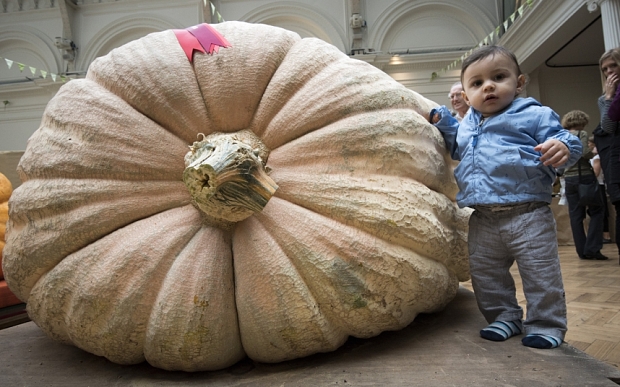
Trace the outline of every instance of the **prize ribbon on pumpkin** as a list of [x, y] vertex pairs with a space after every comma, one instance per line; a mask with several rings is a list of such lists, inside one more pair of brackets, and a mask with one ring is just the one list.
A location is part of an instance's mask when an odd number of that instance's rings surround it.
[[181, 30], [173, 30], [189, 61], [192, 62], [194, 50], [210, 54], [217, 53], [220, 47], [231, 47], [230, 43], [212, 27], [208, 24], [204, 23]]

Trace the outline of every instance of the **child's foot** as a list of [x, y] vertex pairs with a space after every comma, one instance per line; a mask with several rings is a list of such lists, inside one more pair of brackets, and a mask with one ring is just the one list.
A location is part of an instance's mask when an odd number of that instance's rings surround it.
[[506, 322], [502, 321], [496, 321], [492, 323], [488, 326], [480, 331], [480, 336], [485, 339], [495, 341], [504, 341], [511, 337], [515, 335], [521, 334], [520, 323], [520, 319], [515, 321], [510, 321]]
[[562, 340], [558, 338], [552, 336], [540, 334], [527, 334], [522, 340], [522, 344], [529, 347], [543, 349], [549, 349], [558, 347], [562, 342]]

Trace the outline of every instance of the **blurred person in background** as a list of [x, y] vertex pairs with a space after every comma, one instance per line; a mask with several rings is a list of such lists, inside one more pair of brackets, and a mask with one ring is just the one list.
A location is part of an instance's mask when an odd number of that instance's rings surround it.
[[460, 81], [453, 84], [451, 88], [448, 96], [451, 102], [452, 108], [456, 114], [455, 117], [459, 123], [463, 119], [469, 108], [468, 104], [467, 104], [462, 95], [463, 89], [462, 83]]
[[603, 87], [603, 95], [598, 98], [598, 105], [601, 118], [600, 127], [593, 131], [594, 140], [600, 159], [606, 185], [607, 193], [615, 211], [615, 241], [620, 253], [620, 241], [618, 237], [620, 229], [620, 121], [611, 119], [608, 114], [620, 80], [620, 48], [615, 48], [605, 52], [601, 57], [599, 61], [600, 68], [602, 75], [605, 80]]

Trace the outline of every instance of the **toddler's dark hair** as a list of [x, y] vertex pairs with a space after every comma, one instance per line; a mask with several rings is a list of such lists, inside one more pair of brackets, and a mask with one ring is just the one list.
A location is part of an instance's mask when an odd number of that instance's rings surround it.
[[509, 50], [501, 46], [493, 45], [488, 46], [482, 46], [474, 51], [474, 52], [463, 61], [462, 65], [460, 78], [462, 83], [465, 84], [463, 77], [465, 71], [470, 65], [483, 59], [490, 56], [502, 55], [512, 60], [515, 66], [517, 76], [522, 74], [520, 67], [515, 55]]

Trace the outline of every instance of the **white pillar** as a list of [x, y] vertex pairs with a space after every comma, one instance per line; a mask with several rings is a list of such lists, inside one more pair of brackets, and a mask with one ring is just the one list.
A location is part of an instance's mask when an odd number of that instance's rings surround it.
[[602, 21], [604, 37], [605, 49], [608, 50], [614, 48], [620, 47], [620, 0], [603, 0], [600, 5], [601, 9]]
[[595, 11], [599, 5], [601, 9], [602, 22], [605, 48], [606, 51], [613, 48], [620, 47], [620, 0], [586, 0], [590, 12]]

